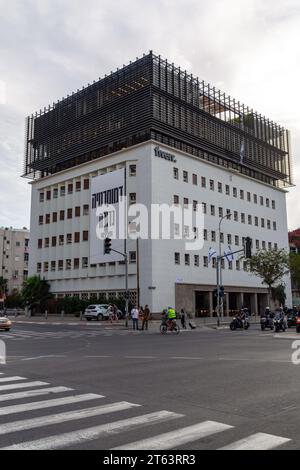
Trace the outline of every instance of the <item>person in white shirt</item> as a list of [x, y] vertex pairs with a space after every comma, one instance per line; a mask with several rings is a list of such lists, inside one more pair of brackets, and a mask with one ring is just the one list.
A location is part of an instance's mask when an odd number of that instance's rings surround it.
[[138, 325], [139, 314], [139, 310], [137, 306], [135, 306], [131, 311], [131, 317], [133, 321], [133, 329], [139, 330]]

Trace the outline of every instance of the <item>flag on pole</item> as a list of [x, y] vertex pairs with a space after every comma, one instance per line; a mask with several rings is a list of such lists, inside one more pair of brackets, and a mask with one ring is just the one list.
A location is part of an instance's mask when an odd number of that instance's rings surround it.
[[211, 260], [214, 255], [216, 255], [216, 250], [214, 248], [210, 247], [208, 253], [208, 262], [209, 264]]
[[241, 143], [240, 152], [240, 162], [242, 163], [244, 159], [245, 153], [245, 143], [244, 138]]
[[229, 247], [225, 250], [224, 251], [224, 255], [226, 258], [228, 262], [232, 262], [234, 260], [234, 256], [232, 252], [232, 250], [230, 246], [227, 246]]

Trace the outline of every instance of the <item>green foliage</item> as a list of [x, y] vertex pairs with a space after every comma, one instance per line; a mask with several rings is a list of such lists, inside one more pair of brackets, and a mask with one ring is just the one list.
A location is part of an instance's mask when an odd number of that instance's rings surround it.
[[1, 297], [6, 293], [7, 287], [7, 279], [4, 279], [1, 275], [0, 280], [0, 297]]
[[300, 288], [300, 254], [291, 253], [290, 256], [290, 268], [292, 280], [292, 285], [296, 287], [294, 288]]
[[22, 291], [22, 297], [24, 302], [29, 308], [38, 307], [41, 309], [39, 310], [45, 309], [46, 301], [52, 297], [52, 295], [50, 292], [50, 285], [45, 279], [41, 279], [40, 276], [33, 276], [28, 278], [24, 284]]
[[249, 271], [256, 275], [262, 279], [262, 283], [267, 285], [270, 290], [274, 284], [282, 279], [283, 276], [289, 272], [290, 268], [290, 258], [288, 253], [284, 249], [278, 250], [273, 249], [271, 250], [259, 250], [252, 257], [249, 261]]
[[6, 297], [5, 303], [5, 307], [8, 308], [23, 308], [24, 306], [24, 301], [22, 296], [20, 292], [16, 289], [14, 289], [11, 294]]
[[286, 297], [285, 286], [286, 285], [282, 284], [282, 283], [272, 288], [272, 298], [279, 301], [280, 305], [285, 306]]

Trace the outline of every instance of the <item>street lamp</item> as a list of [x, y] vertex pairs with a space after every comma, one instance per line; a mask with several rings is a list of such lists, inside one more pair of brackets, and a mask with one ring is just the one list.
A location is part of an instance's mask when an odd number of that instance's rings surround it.
[[219, 225], [218, 235], [219, 245], [219, 254], [217, 258], [217, 301], [218, 323], [219, 326], [220, 322], [220, 310], [221, 312], [221, 318], [223, 322], [223, 296], [220, 303], [220, 286], [222, 286], [222, 263], [221, 242], [221, 225], [224, 219], [229, 219], [233, 213], [229, 212], [220, 218]]

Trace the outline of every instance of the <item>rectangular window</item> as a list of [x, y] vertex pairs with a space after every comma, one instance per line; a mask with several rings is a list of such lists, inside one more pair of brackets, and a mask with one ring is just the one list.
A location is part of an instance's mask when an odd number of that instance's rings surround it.
[[176, 253], [178, 252], [174, 253], [174, 258], [175, 264], [178, 264], [179, 266], [180, 262], [180, 253]]
[[258, 226], [259, 224], [259, 220], [257, 216], [255, 216], [255, 226]]
[[218, 182], [218, 192], [221, 193], [222, 193], [222, 183], [220, 182]]
[[44, 241], [44, 244], [45, 248], [49, 248], [49, 237], [46, 237]]
[[226, 195], [230, 195], [230, 186], [228, 185], [225, 186], [226, 194]]
[[88, 215], [89, 213], [89, 206], [90, 205], [86, 204], [84, 205], [83, 206], [83, 215]]
[[52, 236], [52, 247], [55, 247], [57, 243], [57, 237], [56, 236]]
[[72, 233], [68, 233], [66, 237], [66, 243], [68, 244], [72, 244]]
[[270, 201], [267, 197], [266, 200], [266, 207], [268, 207], [269, 209], [270, 205]]
[[84, 241], [88, 241], [89, 237], [89, 233], [86, 229], [86, 231], [83, 231], [82, 234], [82, 240]]
[[131, 264], [135, 264], [136, 262], [136, 251], [130, 251], [129, 254], [129, 263]]
[[194, 200], [193, 201], [193, 211], [197, 211], [197, 209], [198, 201]]
[[260, 246], [259, 240], [256, 240], [256, 250], [259, 250]]
[[223, 217], [223, 208], [221, 207], [218, 208], [219, 216], [220, 218]]
[[212, 259], [212, 267], [215, 268], [216, 268], [217, 262], [216, 264], [216, 259], [214, 256]]
[[278, 248], [278, 244], [276, 243], [274, 243], [274, 250], [277, 250]]
[[185, 265], [188, 266], [190, 265], [190, 255], [189, 254], [185, 254]]
[[215, 231], [211, 231], [211, 241], [214, 242], [216, 241], [216, 232]]
[[129, 166], [129, 176], [131, 177], [135, 177], [136, 175], [136, 165], [134, 164], [130, 165]]
[[264, 249], [265, 251], [266, 247], [266, 242], [264, 241], [262, 241], [262, 249]]
[[52, 221], [53, 223], [57, 222], [57, 212], [53, 212], [52, 215]]
[[56, 261], [51, 261], [51, 271], [55, 271], [56, 269]]
[[174, 195], [173, 198], [173, 203], [175, 204], [179, 204], [179, 196], [178, 195]]
[[74, 269], [79, 269], [80, 261], [79, 263], [79, 258], [74, 258]]
[[46, 198], [47, 200], [51, 200], [51, 190], [47, 190], [46, 193]]
[[59, 246], [63, 246], [64, 244], [64, 235], [59, 235]]
[[46, 224], [50, 224], [50, 214], [46, 214], [45, 218], [45, 222]]
[[177, 180], [179, 179], [179, 172], [178, 168], [174, 167], [173, 170], [173, 178]]
[[60, 196], [65, 196], [65, 186], [61, 186], [60, 189]]
[[40, 273], [41, 271], [41, 262], [38, 262], [37, 265], [36, 269], [37, 273]]
[[214, 191], [214, 181], [212, 180], [210, 180], [210, 190]]
[[235, 197], [236, 199], [237, 195], [237, 188], [235, 187], [233, 187], [233, 197]]
[[250, 202], [251, 202], [251, 193], [249, 192], [247, 192], [247, 201]]
[[264, 201], [263, 196], [260, 196], [260, 205], [262, 205], [263, 207]]
[[59, 260], [58, 263], [58, 270], [61, 271], [63, 270], [63, 260]]
[[39, 216], [39, 225], [43, 225], [43, 216], [41, 216], [43, 215]]
[[80, 232], [75, 232], [74, 235], [74, 241], [75, 243], [79, 243], [80, 241]]
[[83, 189], [86, 190], [90, 189], [89, 188], [89, 179], [84, 179]]
[[184, 198], [184, 206], [187, 207], [189, 203], [189, 199], [188, 198]]
[[188, 172], [184, 170], [183, 171], [183, 181], [187, 183], [188, 183]]
[[193, 173], [192, 178], [193, 185], [197, 185], [198, 184], [197, 181], [197, 176], [198, 175], [194, 174]]
[[136, 193], [130, 193], [129, 196], [129, 204], [136, 204]]
[[252, 225], [252, 216], [250, 215], [248, 215], [248, 224], [251, 225]]
[[81, 190], [81, 181], [79, 180], [78, 181], [77, 180], [75, 184], [76, 192], [82, 191]]
[[48, 262], [44, 262], [43, 269], [44, 272], [48, 272], [49, 268], [49, 263]]
[[224, 243], [224, 233], [220, 232], [220, 242], [223, 243]]
[[240, 199], [243, 200], [244, 198], [244, 190], [240, 190]]
[[241, 223], [245, 223], [245, 214], [243, 213], [241, 213]]
[[271, 221], [269, 220], [267, 220], [267, 229], [271, 229]]
[[202, 208], [203, 214], [207, 214], [207, 204], [206, 203], [202, 203]]
[[270, 242], [268, 242], [268, 246], [269, 252], [272, 248], [272, 243]]
[[235, 245], [238, 246], [239, 246], [239, 236], [237, 235], [235, 235]]
[[207, 256], [203, 256], [203, 265], [204, 267], [208, 267], [208, 257]]
[[71, 270], [72, 266], [72, 262], [71, 259], [66, 259], [66, 270]]
[[238, 260], [236, 260], [236, 270], [239, 271], [240, 269], [240, 261]]
[[44, 193], [40, 192], [39, 195], [39, 200], [40, 202], [44, 202]]
[[75, 217], [80, 217], [80, 213], [81, 209], [80, 206], [76, 206], [75, 209]]
[[65, 217], [65, 211], [64, 210], [60, 210], [60, 220], [63, 221]]
[[72, 194], [73, 192], [73, 183], [69, 183], [68, 186], [68, 194]]
[[38, 239], [38, 249], [41, 249], [43, 246], [43, 239]]
[[275, 200], [272, 200], [272, 209], [275, 209], [276, 208], [275, 204]]
[[233, 268], [233, 264], [231, 260], [230, 262], [229, 260], [228, 265], [229, 270], [232, 270]]
[[264, 228], [265, 226], [265, 222], [264, 218], [261, 218], [261, 227]]
[[194, 255], [194, 266], [198, 267], [199, 265], [199, 255]]
[[257, 196], [255, 193], [253, 196], [254, 203], [257, 204]]
[[54, 199], [58, 198], [58, 188], [54, 188], [53, 191], [53, 197]]
[[227, 236], [227, 242], [230, 246], [232, 242], [232, 236], [233, 235], [229, 234]]
[[211, 216], [215, 216], [215, 206], [214, 205], [210, 205], [210, 212]]
[[203, 232], [203, 237], [206, 242], [208, 238], [208, 233], [207, 229], [204, 229]]
[[276, 231], [277, 229], [277, 224], [275, 220], [273, 223], [273, 230]]
[[238, 212], [236, 211], [234, 211], [234, 221], [238, 221]]
[[88, 268], [88, 257], [82, 257], [82, 268], [84, 269]]
[[205, 177], [201, 177], [201, 186], [202, 188], [206, 188], [206, 178]]
[[72, 208], [68, 208], [67, 211], [67, 218], [70, 219], [72, 218]]

